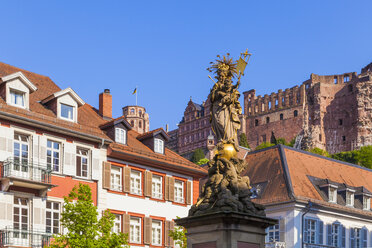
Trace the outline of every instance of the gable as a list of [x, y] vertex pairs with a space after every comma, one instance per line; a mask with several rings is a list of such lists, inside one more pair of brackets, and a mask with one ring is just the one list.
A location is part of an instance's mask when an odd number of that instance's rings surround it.
[[4, 82], [2, 83], [8, 83], [10, 87], [15, 88], [13, 89], [18, 89], [24, 92], [29, 92], [27, 91], [33, 92], [37, 90], [37, 87], [21, 72], [16, 72], [9, 75], [3, 77], [0, 79]]

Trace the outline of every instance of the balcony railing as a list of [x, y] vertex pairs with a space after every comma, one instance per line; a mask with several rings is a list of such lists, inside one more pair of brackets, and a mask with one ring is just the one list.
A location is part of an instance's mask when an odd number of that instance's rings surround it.
[[271, 242], [265, 243], [265, 248], [286, 248], [286, 243], [284, 242], [278, 242], [274, 241], [276, 242]]
[[49, 246], [51, 237], [51, 234], [39, 232], [30, 231], [26, 230], [20, 230], [9, 228], [5, 228], [7, 229], [0, 230], [0, 247], [7, 247], [11, 246], [11, 247], [15, 246], [26, 247], [39, 248], [43, 248]]
[[333, 246], [318, 244], [316, 244], [304, 243], [304, 247], [307, 248], [338, 248], [334, 246]]
[[3, 161], [1, 167], [0, 166], [1, 172], [1, 178], [5, 178], [9, 177], [18, 178], [50, 184], [51, 182], [51, 169], [49, 169], [45, 166], [42, 166], [39, 164], [31, 162], [21, 162], [17, 161], [12, 158], [8, 158], [7, 160]]

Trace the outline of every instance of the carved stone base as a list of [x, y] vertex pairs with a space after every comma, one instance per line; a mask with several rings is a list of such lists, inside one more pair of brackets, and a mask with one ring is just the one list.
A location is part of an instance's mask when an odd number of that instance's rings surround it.
[[179, 219], [175, 220], [177, 224], [187, 228], [187, 247], [190, 248], [265, 248], [265, 229], [268, 227], [276, 224], [278, 220], [243, 213], [233, 212], [217, 212], [215, 213], [207, 214]]

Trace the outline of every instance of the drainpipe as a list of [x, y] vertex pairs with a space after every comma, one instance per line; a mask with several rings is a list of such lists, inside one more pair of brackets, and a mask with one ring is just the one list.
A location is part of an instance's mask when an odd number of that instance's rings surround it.
[[304, 236], [303, 238], [304, 234], [303, 232], [304, 230], [304, 218], [307, 213], [311, 211], [311, 209], [312, 205], [313, 205], [311, 201], [309, 201], [304, 210], [303, 215], [302, 213], [301, 228], [301, 232], [302, 240], [301, 238], [302, 244], [301, 242], [302, 246], [300, 247], [304, 248]]

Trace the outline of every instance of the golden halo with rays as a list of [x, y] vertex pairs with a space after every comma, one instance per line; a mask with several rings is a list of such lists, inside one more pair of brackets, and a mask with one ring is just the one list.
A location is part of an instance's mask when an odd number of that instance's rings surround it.
[[216, 73], [219, 77], [222, 68], [226, 69], [226, 66], [228, 66], [228, 70], [227, 77], [231, 77], [234, 78], [237, 74], [238, 73], [237, 68], [237, 63], [233, 61], [233, 58], [231, 58], [229, 53], [226, 53], [228, 54], [222, 56], [218, 55], [217, 56], [218, 59], [215, 60], [215, 62], [210, 62], [211, 66], [206, 69], [210, 72]]

